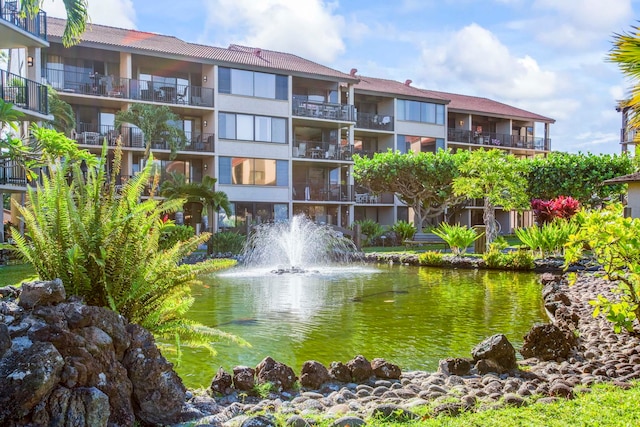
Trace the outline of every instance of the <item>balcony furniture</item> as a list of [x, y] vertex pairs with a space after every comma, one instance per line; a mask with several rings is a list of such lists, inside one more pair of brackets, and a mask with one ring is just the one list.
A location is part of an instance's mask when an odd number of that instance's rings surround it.
[[371, 203], [378, 203], [379, 197], [376, 195], [371, 194], [370, 196], [369, 194], [369, 198], [368, 202]]
[[161, 92], [161, 99], [168, 102], [174, 103], [176, 98], [176, 90], [175, 86], [163, 86], [159, 88]]
[[306, 157], [306, 143], [299, 143], [298, 150], [298, 156], [301, 157]]
[[328, 159], [334, 159], [336, 156], [336, 146], [334, 145], [329, 145], [328, 150], [325, 154], [325, 158]]
[[316, 147], [311, 149], [311, 158], [313, 159], [317, 159], [322, 158], [322, 155], [324, 150], [318, 146]]
[[99, 145], [100, 135], [99, 133], [95, 132], [82, 132], [80, 136], [80, 140], [83, 144], [88, 145]]
[[182, 94], [178, 93], [176, 96], [176, 103], [186, 104], [187, 102], [187, 98], [188, 86], [185, 86]]
[[368, 199], [369, 199], [369, 194], [367, 193], [356, 193], [355, 202], [360, 204], [367, 203]]

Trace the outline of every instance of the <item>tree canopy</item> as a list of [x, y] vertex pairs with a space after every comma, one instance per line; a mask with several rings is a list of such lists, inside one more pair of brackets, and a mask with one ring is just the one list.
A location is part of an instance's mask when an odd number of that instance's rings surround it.
[[[622, 72], [633, 81], [630, 93], [630, 97], [622, 102], [621, 106], [625, 108], [631, 108], [634, 113], [630, 115], [629, 128], [640, 131], [640, 28], [637, 26], [632, 26], [631, 31], [614, 35], [614, 39], [613, 46], [608, 56], [609, 61], [616, 63]], [[636, 142], [640, 142], [640, 132], [637, 132], [635, 136]]]
[[[64, 47], [69, 47], [79, 42], [81, 35], [86, 31], [86, 25], [88, 18], [88, 0], [62, 0], [66, 11], [67, 19], [62, 39]], [[21, 0], [21, 9], [29, 16], [35, 16], [40, 9], [43, 0]]]
[[553, 152], [546, 157], [538, 157], [527, 161], [527, 189], [530, 199], [540, 199], [549, 200], [561, 196], [570, 196], [577, 200], [584, 206], [596, 206], [606, 199], [616, 198], [625, 191], [625, 184], [607, 185], [602, 184], [605, 180], [632, 173], [634, 169], [633, 163], [630, 157], [626, 155], [593, 154]]
[[483, 220], [486, 227], [487, 247], [497, 236], [497, 229], [495, 219], [495, 207], [499, 206], [506, 210], [517, 209], [526, 209], [529, 205], [529, 200], [526, 191], [525, 164], [513, 155], [502, 150], [494, 149], [487, 151], [483, 149], [472, 151], [467, 161], [460, 166], [461, 175], [454, 179], [453, 186], [454, 194], [461, 196], [465, 195], [470, 198], [484, 198]]
[[464, 200], [467, 196], [453, 194], [453, 181], [459, 172], [459, 167], [470, 154], [466, 151], [460, 151], [454, 154], [449, 151], [440, 150], [436, 153], [423, 152], [419, 153], [411, 152], [404, 154], [390, 150], [384, 153], [375, 153], [372, 158], [354, 155], [354, 176], [358, 182], [367, 187], [374, 193], [394, 192], [399, 199], [414, 210], [418, 230], [422, 229], [426, 220], [442, 214], [448, 207], [459, 203]]

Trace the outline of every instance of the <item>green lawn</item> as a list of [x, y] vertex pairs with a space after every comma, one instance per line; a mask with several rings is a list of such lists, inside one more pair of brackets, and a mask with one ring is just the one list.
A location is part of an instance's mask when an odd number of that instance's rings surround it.
[[0, 287], [11, 285], [15, 285], [23, 281], [23, 280], [35, 277], [35, 273], [32, 266], [29, 264], [15, 264], [17, 265], [0, 266]]

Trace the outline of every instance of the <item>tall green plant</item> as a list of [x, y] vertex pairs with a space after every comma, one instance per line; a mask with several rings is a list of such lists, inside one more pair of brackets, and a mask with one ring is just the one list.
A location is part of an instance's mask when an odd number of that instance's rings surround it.
[[613, 299], [599, 294], [597, 299], [590, 302], [594, 309], [594, 317], [602, 312], [613, 323], [615, 332], [620, 332], [623, 328], [633, 332], [635, 319], [640, 319], [640, 219], [622, 217], [622, 206], [617, 205], [601, 210], [579, 212], [575, 218], [580, 226], [578, 232], [571, 236], [565, 251], [565, 265], [567, 266], [581, 258], [587, 247], [604, 269], [604, 278], [616, 283], [619, 292], [617, 298]]
[[29, 189], [26, 206], [17, 206], [26, 224], [26, 236], [21, 236], [18, 230], [12, 229], [18, 254], [32, 265], [39, 276], [45, 280], [61, 278], [68, 294], [81, 296], [88, 304], [108, 307], [163, 338], [173, 338], [187, 344], [197, 344], [208, 348], [213, 352], [212, 342], [222, 339], [245, 343], [238, 338], [215, 329], [205, 327], [183, 317], [194, 301], [189, 287], [196, 282], [197, 275], [216, 270], [220, 265], [212, 261], [191, 265], [179, 263], [210, 236], [206, 233], [176, 243], [165, 251], [158, 248], [162, 231], [157, 219], [181, 206], [182, 200], [160, 202], [152, 197], [143, 201], [142, 196], [151, 174], [151, 162], [137, 175], [117, 189], [115, 179], [119, 172], [122, 154], [119, 145], [116, 149], [110, 179], [107, 173], [107, 149], [105, 145], [99, 165], [82, 171], [77, 162], [71, 164], [58, 159], [50, 165], [50, 173], [36, 189]]
[[564, 246], [568, 241], [571, 235], [577, 232], [579, 226], [575, 222], [562, 219], [555, 219], [554, 221], [540, 226], [536, 224], [526, 228], [521, 228], [515, 229], [515, 233], [522, 243], [527, 246], [533, 251], [537, 251], [539, 256], [542, 257], [553, 255], [562, 255], [564, 251]]
[[383, 227], [378, 223], [370, 219], [363, 220], [358, 220], [353, 222], [359, 224], [361, 228], [361, 233], [366, 236], [366, 242], [363, 244], [367, 246], [373, 245], [376, 239], [383, 235], [385, 231]]
[[395, 223], [392, 227], [392, 231], [396, 234], [398, 241], [402, 242], [406, 240], [411, 240], [414, 236], [417, 231], [415, 225], [404, 220], [400, 220]]
[[432, 232], [444, 240], [450, 247], [453, 254], [457, 256], [464, 254], [470, 245], [481, 236], [473, 229], [459, 225], [452, 225], [445, 223], [441, 223], [438, 228], [433, 230]]

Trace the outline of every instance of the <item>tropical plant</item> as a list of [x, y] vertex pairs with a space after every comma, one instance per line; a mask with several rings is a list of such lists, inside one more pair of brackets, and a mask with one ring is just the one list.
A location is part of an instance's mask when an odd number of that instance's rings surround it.
[[358, 220], [354, 221], [354, 224], [359, 224], [360, 226], [361, 233], [366, 236], [366, 240], [364, 243], [365, 246], [370, 246], [374, 244], [375, 240], [384, 234], [385, 230], [379, 223], [370, 219], [363, 220]]
[[28, 190], [26, 206], [16, 206], [23, 218], [26, 228], [25, 236], [12, 229], [16, 250], [22, 259], [32, 264], [42, 280], [61, 279], [68, 295], [76, 295], [84, 299], [88, 304], [108, 307], [149, 330], [158, 337], [173, 338], [178, 342], [203, 346], [214, 352], [211, 342], [223, 339], [243, 343], [239, 338], [185, 319], [184, 315], [194, 301], [190, 294], [190, 285], [197, 283], [196, 276], [216, 269], [220, 266], [212, 261], [193, 265], [181, 264], [181, 260], [210, 236], [206, 233], [178, 243], [166, 250], [160, 250], [159, 243], [161, 233], [158, 219], [181, 206], [183, 200], [161, 201], [151, 198], [142, 201], [141, 196], [150, 178], [151, 168], [150, 163], [137, 175], [120, 187], [116, 187], [116, 177], [119, 173], [122, 153], [118, 144], [109, 177], [107, 173], [107, 149], [105, 145], [98, 166], [81, 170], [79, 163], [57, 159], [49, 166], [50, 176], [43, 176], [42, 184]]
[[630, 109], [634, 112], [629, 115], [630, 119], [628, 124], [629, 130], [635, 130], [635, 141], [639, 143], [640, 137], [640, 132], [636, 132], [640, 129], [640, 62], [638, 59], [640, 48], [640, 40], [639, 27], [633, 26], [630, 32], [615, 34], [613, 45], [608, 58], [612, 62], [616, 63], [625, 76], [633, 83], [630, 91], [631, 95], [629, 99], [623, 101], [621, 107]]
[[397, 240], [401, 242], [412, 239], [417, 231], [415, 225], [404, 220], [400, 220], [395, 223], [391, 228], [391, 229], [396, 235]]
[[[63, 45], [69, 47], [80, 42], [80, 36], [85, 32], [88, 15], [87, 9], [88, 5], [88, 0], [63, 0], [67, 17], [62, 39]], [[21, 8], [28, 17], [35, 17], [40, 9], [42, 0], [21, 0]]]
[[603, 278], [616, 283], [618, 290], [619, 299], [611, 300], [607, 297], [600, 295], [590, 303], [594, 308], [594, 317], [603, 313], [609, 321], [613, 323], [614, 330], [619, 333], [623, 328], [629, 331], [633, 331], [633, 321], [640, 318], [640, 219], [634, 218], [624, 218], [622, 214], [622, 206], [618, 204], [605, 209], [579, 212], [575, 218], [580, 227], [577, 232], [572, 235], [565, 250], [565, 267], [579, 260], [587, 247], [604, 270]]
[[427, 251], [418, 255], [418, 260], [420, 265], [429, 266], [441, 266], [443, 263], [443, 258], [444, 254], [439, 251]]
[[214, 233], [211, 238], [212, 250], [213, 253], [224, 254], [230, 253], [235, 255], [242, 253], [245, 241], [245, 236], [235, 232], [222, 232], [218, 233]]
[[75, 115], [70, 104], [61, 99], [58, 95], [57, 91], [50, 86], [48, 86], [48, 95], [49, 113], [53, 116], [53, 120], [48, 122], [56, 131], [66, 134], [70, 134], [72, 130], [76, 127]]
[[452, 225], [443, 222], [435, 229], [431, 232], [444, 240], [450, 247], [453, 254], [457, 256], [464, 254], [469, 246], [482, 235], [477, 233], [475, 229], [469, 228], [465, 226], [458, 225]]
[[541, 257], [552, 255], [562, 255], [565, 245], [569, 240], [570, 236], [574, 234], [578, 231], [579, 226], [576, 222], [560, 219], [556, 219], [551, 222], [540, 226], [536, 224], [526, 228], [521, 228], [515, 229], [515, 233], [522, 243], [527, 246], [533, 251], [538, 251], [538, 255]]
[[482, 149], [473, 151], [467, 161], [460, 166], [461, 175], [454, 179], [453, 185], [454, 193], [458, 195], [465, 195], [470, 198], [480, 198], [484, 199], [483, 219], [486, 229], [486, 241], [487, 249], [498, 233], [495, 216], [496, 206], [501, 206], [503, 210], [524, 209], [530, 205], [525, 191], [527, 183], [523, 173], [525, 169], [525, 165], [511, 154], [506, 154], [503, 150], [494, 149], [487, 151]]
[[551, 200], [561, 196], [570, 196], [579, 202], [582, 206], [593, 207], [601, 205], [603, 201], [619, 199], [620, 195], [625, 193], [626, 184], [603, 185], [603, 181], [634, 172], [633, 160], [627, 155], [592, 154], [552, 152], [545, 156], [522, 161], [526, 167], [526, 181], [525, 186], [529, 199]]
[[167, 250], [173, 247], [176, 243], [188, 241], [190, 239], [195, 235], [195, 231], [192, 226], [184, 225], [177, 225], [171, 221], [162, 222], [162, 220], [158, 220], [161, 224], [159, 242], [158, 242], [160, 250]]
[[181, 120], [167, 105], [159, 105], [134, 103], [126, 110], [117, 111], [115, 118], [115, 127], [118, 128], [125, 123], [133, 124], [139, 128], [143, 133], [145, 145], [145, 150], [144, 157], [148, 159], [152, 143], [163, 142], [167, 143], [171, 151], [170, 158], [174, 159], [178, 151], [183, 147], [186, 141], [185, 132], [170, 124]]
[[360, 184], [365, 186], [375, 193], [394, 192], [398, 198], [414, 211], [417, 229], [422, 229], [428, 219], [438, 217], [450, 207], [457, 205], [466, 199], [465, 195], [454, 194], [452, 185], [454, 178], [459, 175], [459, 165], [465, 161], [469, 155], [468, 151], [463, 150], [453, 153], [447, 150], [439, 150], [435, 153], [425, 152], [415, 153], [411, 151], [405, 154], [389, 150], [385, 153], [375, 153], [372, 158], [354, 155], [354, 177]]
[[569, 219], [575, 215], [580, 206], [579, 202], [571, 197], [559, 196], [557, 198], [549, 200], [535, 199], [531, 200], [531, 205], [537, 224], [540, 225], [548, 223], [556, 218]]

